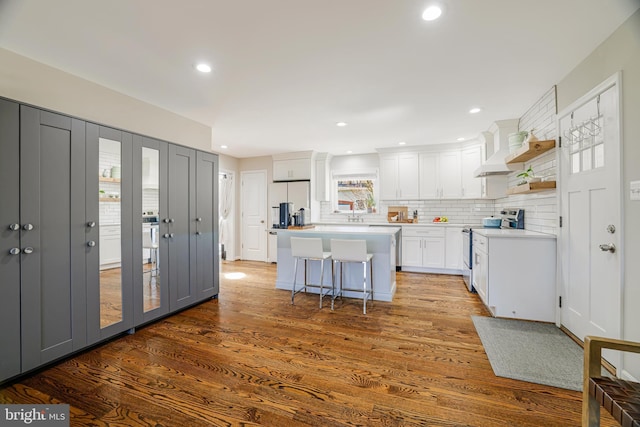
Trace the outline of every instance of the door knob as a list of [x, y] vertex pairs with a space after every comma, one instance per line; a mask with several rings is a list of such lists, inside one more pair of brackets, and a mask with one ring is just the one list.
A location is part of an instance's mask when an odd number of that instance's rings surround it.
[[615, 253], [616, 249], [615, 244], [613, 243], [609, 243], [607, 244], [603, 244], [599, 245], [599, 247], [601, 251]]
[[94, 247], [96, 246], [96, 242], [91, 240], [92, 241], [88, 241], [87, 244], [88, 247]]
[[25, 224], [23, 227], [23, 229], [29, 231], [34, 229], [32, 228], [34, 228], [32, 224]]
[[16, 223], [12, 224], [10, 224], [8, 228], [10, 229], [8, 230], [16, 231], [20, 229], [20, 225]]
[[34, 253], [32, 252], [34, 251], [32, 247], [26, 247], [25, 249], [24, 247], [23, 253], [28, 254]]
[[11, 248], [9, 251], [10, 254], [13, 255], [17, 255], [21, 253], [19, 252], [21, 252], [19, 248]]

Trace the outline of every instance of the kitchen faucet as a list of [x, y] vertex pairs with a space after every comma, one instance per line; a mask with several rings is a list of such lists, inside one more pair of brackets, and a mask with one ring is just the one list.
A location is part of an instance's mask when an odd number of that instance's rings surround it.
[[347, 216], [348, 222], [364, 222], [364, 220], [361, 215], [356, 216], [355, 211], [356, 210], [352, 208], [351, 211], [351, 216]]

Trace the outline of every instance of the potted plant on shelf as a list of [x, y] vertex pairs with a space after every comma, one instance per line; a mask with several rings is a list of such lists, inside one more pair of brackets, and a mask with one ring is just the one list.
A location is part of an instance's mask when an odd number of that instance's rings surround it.
[[516, 184], [518, 185], [522, 185], [533, 182], [538, 182], [541, 180], [540, 178], [535, 176], [534, 172], [531, 165], [530, 165], [528, 169], [518, 174], [517, 177], [522, 179]]
[[366, 201], [367, 208], [367, 212], [370, 213], [375, 213], [375, 201], [372, 195], [370, 194], [368, 194]]

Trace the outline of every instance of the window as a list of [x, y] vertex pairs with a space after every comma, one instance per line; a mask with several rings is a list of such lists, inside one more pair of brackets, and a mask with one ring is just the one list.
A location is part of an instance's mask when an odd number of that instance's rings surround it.
[[333, 190], [333, 204], [335, 212], [344, 212], [371, 213], [376, 212], [377, 207], [376, 203], [378, 192], [377, 183], [378, 179], [377, 175], [377, 171], [373, 172], [357, 173], [341, 173], [337, 172], [333, 174], [332, 186]]

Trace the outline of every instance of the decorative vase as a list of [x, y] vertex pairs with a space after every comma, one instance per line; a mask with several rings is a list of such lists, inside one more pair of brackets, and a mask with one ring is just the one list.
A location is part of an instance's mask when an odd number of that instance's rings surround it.
[[527, 137], [528, 133], [527, 131], [520, 131], [522, 132], [518, 132], [510, 134], [509, 134], [508, 138], [509, 144], [509, 152], [512, 153], [520, 148]]

